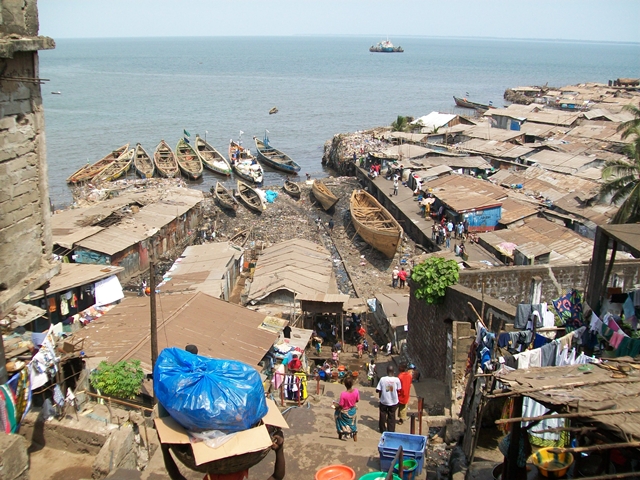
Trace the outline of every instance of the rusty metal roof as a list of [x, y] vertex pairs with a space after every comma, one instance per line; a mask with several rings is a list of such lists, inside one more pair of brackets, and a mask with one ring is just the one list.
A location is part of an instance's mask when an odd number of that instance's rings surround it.
[[410, 296], [407, 294], [383, 294], [381, 293], [376, 295], [376, 298], [382, 307], [384, 314], [391, 326], [396, 327], [405, 325], [409, 322], [407, 317], [408, 313]]
[[[124, 271], [123, 267], [116, 266], [89, 264], [69, 263], [60, 263], [60, 273], [51, 279], [47, 294], [48, 295], [69, 290], [76, 287], [88, 284], [93, 283]], [[44, 295], [42, 290], [37, 290], [29, 295], [27, 300], [31, 300], [40, 298]]]

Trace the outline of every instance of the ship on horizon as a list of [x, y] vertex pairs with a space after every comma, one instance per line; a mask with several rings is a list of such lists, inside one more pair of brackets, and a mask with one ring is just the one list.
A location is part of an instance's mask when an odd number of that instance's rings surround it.
[[395, 47], [388, 39], [378, 43], [375, 45], [370, 47], [369, 50], [370, 52], [387, 53], [400, 53], [405, 52], [401, 46]]

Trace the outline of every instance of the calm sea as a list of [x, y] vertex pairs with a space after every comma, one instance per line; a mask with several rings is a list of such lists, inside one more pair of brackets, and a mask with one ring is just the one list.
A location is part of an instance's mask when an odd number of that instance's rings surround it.
[[[51, 198], [58, 209], [72, 199], [64, 179], [87, 161], [95, 161], [122, 144], [140, 142], [151, 154], [162, 138], [175, 145], [185, 129], [194, 137], [197, 132], [226, 155], [228, 141], [244, 131], [244, 144], [253, 146], [252, 135], [261, 136], [269, 129], [271, 144], [291, 155], [302, 167], [302, 172], [325, 177], [320, 163], [325, 142], [335, 134], [389, 124], [399, 115], [423, 116], [432, 111], [455, 112], [453, 94], [500, 106], [505, 88], [521, 85], [564, 85], [590, 81], [605, 82], [616, 77], [640, 77], [640, 44], [628, 44], [503, 40], [413, 38], [391, 38], [406, 51], [400, 54], [368, 53], [369, 46], [383, 39], [360, 37], [242, 37], [201, 38], [58, 40], [56, 50], [40, 52], [40, 76], [51, 80], [43, 86]], [[272, 171], [266, 173], [265, 185], [282, 183], [282, 175]], [[207, 172], [199, 187], [207, 190], [218, 178]], [[267, 114], [274, 105], [280, 110], [276, 115]]]

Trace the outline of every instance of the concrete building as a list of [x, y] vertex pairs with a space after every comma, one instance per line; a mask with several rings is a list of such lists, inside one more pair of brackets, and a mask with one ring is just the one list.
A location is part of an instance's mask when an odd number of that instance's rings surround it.
[[[3, 147], [0, 151], [0, 257], [0, 319], [10, 312], [16, 303], [31, 291], [46, 283], [58, 270], [59, 266], [52, 261], [52, 247], [44, 127], [44, 118], [39, 73], [38, 50], [53, 49], [55, 44], [51, 38], [38, 36], [39, 25], [36, 0], [0, 0], [0, 143]], [[0, 384], [6, 381], [3, 347], [0, 340]]]
[[375, 298], [376, 302], [376, 309], [373, 315], [376, 325], [377, 331], [384, 336], [387, 342], [391, 341], [397, 351], [401, 351], [402, 347], [406, 342], [408, 334], [408, 320], [407, 316], [409, 307], [409, 294], [377, 294]]

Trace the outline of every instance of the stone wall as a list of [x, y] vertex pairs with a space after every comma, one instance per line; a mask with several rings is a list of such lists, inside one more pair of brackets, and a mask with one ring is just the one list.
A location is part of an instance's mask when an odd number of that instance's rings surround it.
[[38, 34], [39, 26], [37, 4], [37, 0], [0, 0], [0, 35], [5, 35], [34, 36]]

